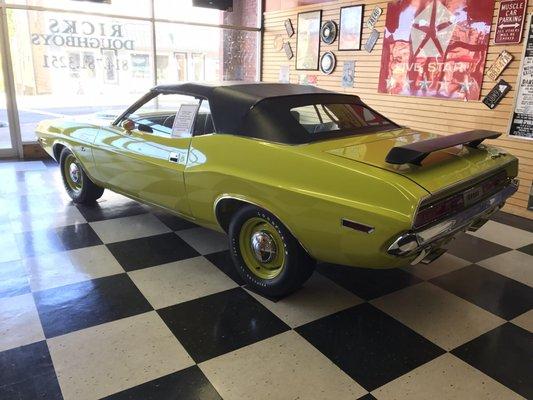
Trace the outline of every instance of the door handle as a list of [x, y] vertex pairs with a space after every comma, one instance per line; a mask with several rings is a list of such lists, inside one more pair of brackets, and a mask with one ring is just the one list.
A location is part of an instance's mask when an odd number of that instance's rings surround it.
[[170, 152], [172, 153], [169, 153], [168, 161], [174, 163], [179, 163], [180, 156], [179, 153], [175, 152]]

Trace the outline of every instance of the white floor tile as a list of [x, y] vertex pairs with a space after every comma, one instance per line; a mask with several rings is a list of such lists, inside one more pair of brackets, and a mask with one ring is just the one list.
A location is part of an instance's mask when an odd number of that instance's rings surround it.
[[171, 232], [171, 230], [157, 218], [151, 214], [143, 214], [132, 216], [89, 223], [104, 243], [109, 243], [122, 241], [156, 235]]
[[92, 327], [47, 340], [63, 395], [67, 399], [83, 400], [100, 398], [160, 377], [193, 365], [193, 361], [182, 346], [155, 312], [151, 312]]
[[489, 221], [476, 232], [468, 232], [472, 235], [508, 247], [515, 249], [525, 246], [533, 242], [533, 233], [494, 221]]
[[31, 294], [25, 294], [19, 296], [0, 298], [0, 352], [6, 350], [36, 342], [45, 339], [37, 310]]
[[287, 324], [293, 328], [315, 320], [338, 311], [362, 303], [360, 298], [317, 273], [316, 273], [305, 283], [303, 288], [286, 298], [273, 302], [253, 292], [248, 292], [255, 298]]
[[181, 238], [202, 255], [223, 251], [228, 249], [228, 240], [225, 234], [208, 229], [200, 227], [198, 228], [194, 228], [183, 230], [176, 232]]
[[533, 287], [533, 257], [525, 253], [519, 251], [513, 250], [485, 260], [478, 262], [478, 264], [486, 268], [520, 282]]
[[130, 277], [153, 307], [157, 309], [205, 296], [211, 294], [230, 289], [238, 286], [237, 284], [202, 256], [154, 267], [129, 272]]
[[531, 310], [517, 317], [511, 321], [513, 323], [532, 333], [533, 333], [533, 310]]
[[465, 300], [428, 282], [424, 282], [395, 292], [372, 301], [372, 304], [446, 350], [450, 350], [469, 341], [494, 328], [504, 323], [504, 320]]
[[365, 390], [309, 343], [294, 331], [289, 331], [273, 337], [199, 364], [201, 369], [224, 400], [237, 400], [252, 399], [256, 400], [289, 399], [319, 399], [352, 400], [366, 394]]
[[30, 285], [33, 291], [42, 290], [74, 283], [116, 274], [125, 272], [110, 252], [104, 245], [100, 245], [63, 252], [43, 255], [25, 259], [23, 261], [30, 274]]
[[459, 400], [471, 399], [480, 400], [522, 399], [522, 397], [463, 361], [448, 353], [447, 353], [421, 366], [374, 391], [372, 395], [379, 400], [419, 400], [436, 399]]

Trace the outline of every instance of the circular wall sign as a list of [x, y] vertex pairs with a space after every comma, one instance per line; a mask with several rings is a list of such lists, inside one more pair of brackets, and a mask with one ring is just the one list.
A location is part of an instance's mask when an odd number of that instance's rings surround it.
[[322, 56], [320, 60], [320, 67], [321, 71], [325, 74], [330, 74], [334, 71], [336, 64], [336, 60], [335, 55], [331, 52], [327, 52], [322, 55]]
[[327, 21], [322, 25], [320, 33], [321, 39], [324, 43], [329, 44], [333, 43], [335, 40], [337, 36], [338, 28], [337, 30], [337, 25], [334, 21], [330, 20], [328, 21]]

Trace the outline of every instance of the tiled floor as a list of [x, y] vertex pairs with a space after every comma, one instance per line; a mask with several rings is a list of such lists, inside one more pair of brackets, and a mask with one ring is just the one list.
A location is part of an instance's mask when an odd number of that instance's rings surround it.
[[450, 252], [430, 266], [417, 265], [400, 270], [376, 271], [321, 264], [302, 290], [283, 300], [271, 301], [249, 291], [231, 267], [225, 237], [106, 191], [96, 207], [74, 206], [64, 193], [55, 163], [0, 161], [0, 399], [234, 399], [498, 399], [533, 398], [533, 222], [501, 213], [475, 234], [464, 234], [451, 245]]

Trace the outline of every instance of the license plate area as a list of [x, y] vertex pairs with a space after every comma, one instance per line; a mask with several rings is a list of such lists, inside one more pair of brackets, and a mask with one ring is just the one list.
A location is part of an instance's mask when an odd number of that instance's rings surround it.
[[479, 200], [483, 195], [483, 190], [482, 186], [478, 186], [467, 190], [463, 193], [463, 199], [465, 207], [467, 207], [473, 204]]

